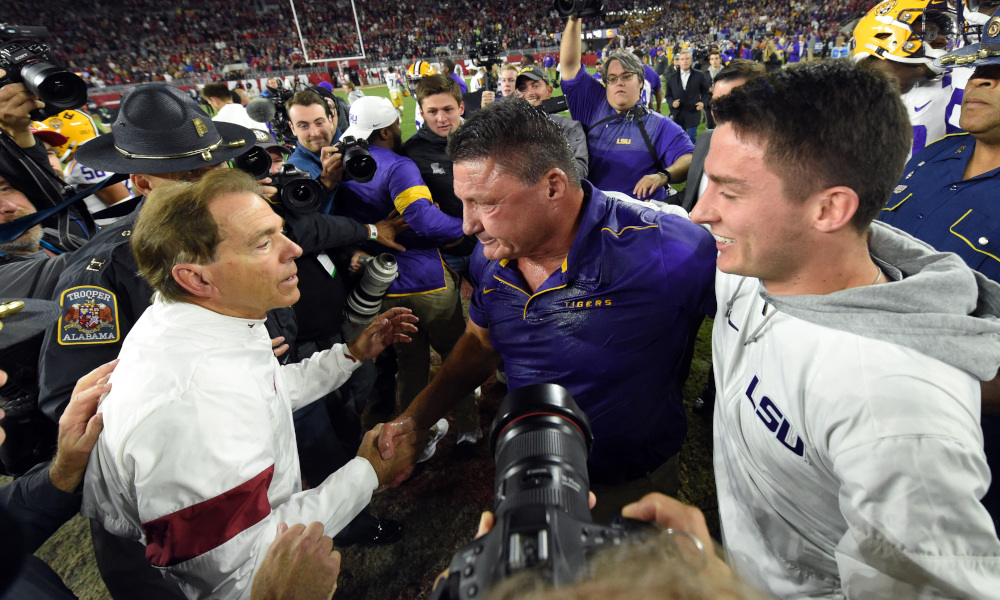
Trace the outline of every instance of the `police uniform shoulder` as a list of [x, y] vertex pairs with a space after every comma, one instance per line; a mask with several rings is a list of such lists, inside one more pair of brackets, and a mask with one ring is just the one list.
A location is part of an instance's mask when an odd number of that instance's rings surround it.
[[926, 152], [936, 154], [949, 149], [954, 146], [959, 145], [965, 141], [967, 141], [960, 138], [966, 138], [971, 135], [967, 132], [963, 131], [946, 135], [928, 144], [922, 152]]
[[135, 272], [136, 268], [130, 244], [132, 223], [124, 223], [124, 219], [103, 229], [87, 244], [75, 252], [75, 258], [63, 273], [60, 281], [71, 279], [93, 281], [105, 278], [110, 271], [124, 269]]

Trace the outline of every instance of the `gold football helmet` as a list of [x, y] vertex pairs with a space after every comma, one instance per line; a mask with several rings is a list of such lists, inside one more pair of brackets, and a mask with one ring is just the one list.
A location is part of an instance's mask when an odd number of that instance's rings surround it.
[[416, 61], [407, 68], [407, 75], [409, 79], [418, 79], [438, 73], [431, 64], [425, 61]]
[[955, 11], [943, 0], [884, 0], [871, 9], [856, 25], [851, 42], [852, 58], [857, 61], [868, 56], [910, 64], [926, 64], [933, 72], [941, 72], [932, 65], [933, 61], [956, 46], [957, 34]]
[[68, 162], [78, 146], [91, 139], [98, 136], [100, 131], [91, 116], [80, 110], [66, 110], [43, 121], [44, 125], [62, 134], [68, 139], [67, 143], [56, 148], [60, 158], [64, 162]]

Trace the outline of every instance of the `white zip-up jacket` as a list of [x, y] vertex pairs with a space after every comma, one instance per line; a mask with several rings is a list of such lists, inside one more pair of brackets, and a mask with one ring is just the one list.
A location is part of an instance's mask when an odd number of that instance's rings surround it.
[[274, 357], [263, 321], [228, 317], [189, 303], [167, 303], [157, 297], [127, 336], [112, 380], [113, 388], [101, 404], [105, 425], [86, 471], [82, 515], [97, 519], [110, 533], [146, 544], [146, 559], [175, 578], [188, 598], [249, 598], [253, 576], [275, 536], [279, 522], [298, 523], [323, 522], [326, 535], [334, 536], [368, 504], [378, 483], [374, 469], [364, 458], [355, 458], [315, 488], [303, 492], [291, 412], [326, 394], [345, 382], [357, 365], [340, 344], [303, 362], [281, 367]]
[[996, 373], [1000, 351], [1000, 330], [993, 319], [975, 318], [977, 292], [984, 284], [953, 255], [932, 254], [928, 247], [877, 223], [871, 239], [872, 253], [893, 282], [821, 296], [769, 297], [759, 280], [718, 273], [716, 287], [719, 310], [713, 330], [713, 357], [718, 396], [714, 426], [715, 466], [724, 544], [734, 571], [754, 585], [778, 598], [1000, 598], [1000, 544], [991, 519], [979, 501], [991, 481], [982, 448], [979, 381], [969, 372]]

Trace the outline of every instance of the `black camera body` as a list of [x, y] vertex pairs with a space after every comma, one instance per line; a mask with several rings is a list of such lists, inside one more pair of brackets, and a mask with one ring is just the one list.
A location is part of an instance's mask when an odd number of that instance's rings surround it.
[[87, 88], [84, 80], [66, 68], [54, 64], [47, 46], [35, 40], [50, 35], [46, 27], [29, 27], [4, 24], [0, 24], [0, 68], [7, 73], [0, 81], [0, 87], [15, 83], [24, 83], [28, 90], [45, 102], [45, 108], [31, 111], [31, 118], [40, 121], [66, 110], [81, 108], [87, 102]]
[[474, 47], [470, 48], [468, 52], [469, 56], [477, 66], [490, 66], [494, 64], [498, 64], [502, 62], [502, 54], [503, 50], [498, 42], [494, 40], [488, 39], [476, 43]]
[[287, 143], [297, 144], [297, 140], [291, 127], [291, 123], [288, 117], [285, 105], [293, 97], [295, 92], [279, 86], [275, 92], [273, 99], [275, 107], [275, 115], [271, 122], [279, 139]]
[[360, 183], [367, 183], [373, 179], [377, 170], [377, 165], [373, 157], [368, 149], [369, 145], [366, 139], [357, 139], [351, 136], [344, 136], [338, 143], [339, 151], [343, 154], [344, 172], [344, 179], [356, 181]]
[[605, 0], [554, 0], [554, 7], [559, 16], [566, 17], [575, 15], [581, 18], [586, 18], [599, 16], [603, 14], [605, 10]]
[[432, 598], [470, 599], [484, 597], [493, 585], [525, 568], [538, 570], [547, 582], [557, 586], [575, 582], [586, 572], [587, 560], [598, 548], [620, 545], [632, 529], [625, 521], [602, 527], [592, 522], [588, 503], [590, 489], [587, 459], [593, 439], [588, 419], [565, 388], [555, 384], [534, 384], [513, 390], [501, 403], [489, 435], [496, 465], [495, 488], [495, 526], [490, 532], [459, 551], [450, 562], [448, 580], [437, 587]]

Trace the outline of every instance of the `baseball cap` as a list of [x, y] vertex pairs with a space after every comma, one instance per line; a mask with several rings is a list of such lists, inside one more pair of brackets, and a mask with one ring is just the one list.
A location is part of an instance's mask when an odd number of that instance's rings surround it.
[[519, 70], [515, 85], [520, 85], [523, 78], [539, 81], [543, 81], [548, 85], [548, 80], [543, 70], [536, 65], [530, 65]]
[[352, 136], [357, 139], [367, 139], [372, 132], [393, 125], [399, 118], [399, 113], [388, 98], [373, 96], [366, 96], [355, 101], [350, 107], [349, 119], [350, 125], [343, 133], [342, 137]]

